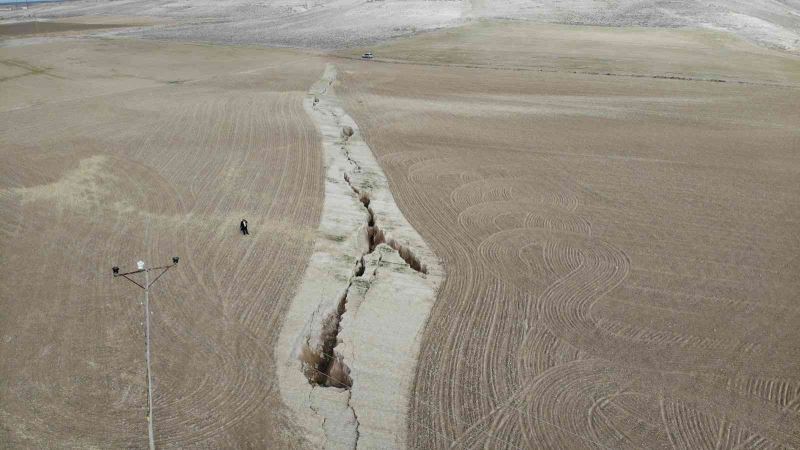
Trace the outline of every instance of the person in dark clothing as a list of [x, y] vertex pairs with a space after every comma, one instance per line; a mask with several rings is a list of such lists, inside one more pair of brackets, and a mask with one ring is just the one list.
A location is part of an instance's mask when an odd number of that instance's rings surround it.
[[243, 219], [242, 219], [240, 223], [240, 229], [243, 235], [249, 235], [248, 227], [248, 223], [247, 220]]

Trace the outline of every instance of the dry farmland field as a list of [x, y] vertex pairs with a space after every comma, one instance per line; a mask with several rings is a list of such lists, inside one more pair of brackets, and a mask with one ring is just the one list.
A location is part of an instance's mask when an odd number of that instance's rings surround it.
[[[139, 259], [158, 266], [176, 255], [182, 258], [151, 290], [155, 428], [157, 448], [311, 448], [306, 432], [280, 395], [275, 355], [281, 329], [319, 236], [327, 180], [321, 133], [304, 108], [306, 93], [332, 62], [339, 77], [331, 86], [381, 166], [400, 210], [441, 261], [445, 275], [419, 340], [419, 357], [407, 405], [385, 405], [386, 410], [408, 407], [406, 442], [410, 448], [598, 448], [763, 449], [800, 447], [800, 58], [709, 31], [535, 25], [516, 22], [478, 22], [466, 26], [398, 39], [374, 46], [375, 61], [359, 61], [360, 48], [323, 52], [207, 45], [141, 39], [84, 37], [40, 38], [0, 49], [0, 448], [148, 448], [147, 405], [141, 290], [110, 275], [113, 264], [131, 270]], [[239, 219], [250, 221], [250, 237], [239, 235]]]
[[[154, 285], [151, 296], [155, 408], [157, 412], [156, 443], [159, 447], [254, 448], [294, 446], [300, 436], [286, 420], [275, 385], [272, 347], [295, 284], [308, 258], [321, 207], [323, 170], [317, 133], [300, 102], [325, 65], [311, 58], [286, 52], [119, 40], [62, 42], [2, 49], [2, 111], [0, 115], [0, 251], [3, 269], [0, 279], [2, 350], [0, 361], [0, 447], [144, 448], [148, 447], [141, 290], [122, 279], [111, 279], [112, 264], [132, 271], [138, 258], [159, 266], [177, 254], [183, 261]], [[240, 237], [237, 223], [244, 216], [250, 221], [251, 236]]]
[[389, 63], [343, 63], [341, 95], [386, 173], [399, 206], [443, 261], [447, 275], [426, 328], [413, 392], [409, 438], [415, 448], [787, 448], [800, 447], [800, 135], [800, 59], [766, 51], [713, 33], [518, 25], [481, 25], [417, 37], [373, 49]]

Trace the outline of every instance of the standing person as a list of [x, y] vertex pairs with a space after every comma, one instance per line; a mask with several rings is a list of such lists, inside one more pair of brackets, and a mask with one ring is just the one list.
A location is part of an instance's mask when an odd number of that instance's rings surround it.
[[248, 227], [248, 223], [247, 220], [243, 219], [242, 219], [240, 223], [240, 229], [243, 235], [249, 235]]

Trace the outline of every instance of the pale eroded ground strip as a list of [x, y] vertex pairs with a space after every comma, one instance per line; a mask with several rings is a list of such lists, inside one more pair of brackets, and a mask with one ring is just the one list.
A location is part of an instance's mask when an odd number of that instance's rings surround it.
[[322, 79], [312, 87], [303, 105], [322, 133], [326, 170], [324, 207], [313, 255], [286, 318], [276, 351], [281, 395], [301, 425], [308, 430], [313, 447], [338, 448], [381, 448], [405, 446], [407, 406], [423, 329], [443, 275], [440, 263], [420, 236], [406, 220], [394, 202], [385, 177], [371, 151], [361, 137], [355, 122], [344, 112], [333, 90], [336, 74], [335, 66], [328, 65]]

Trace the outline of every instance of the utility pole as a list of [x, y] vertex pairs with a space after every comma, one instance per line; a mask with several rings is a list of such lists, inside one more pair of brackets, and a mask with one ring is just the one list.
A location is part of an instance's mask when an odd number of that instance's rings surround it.
[[[119, 272], [119, 266], [112, 267], [112, 272], [114, 277], [122, 277], [133, 283], [144, 291], [145, 323], [146, 358], [147, 391], [148, 407], [148, 430], [149, 446], [150, 450], [155, 450], [154, 430], [153, 397], [151, 369], [150, 330], [149, 288], [165, 273], [171, 268], [177, 265], [180, 258], [176, 256], [172, 258], [172, 264], [158, 267], [147, 268], [142, 260], [137, 262], [137, 270], [123, 273]], [[134, 274], [144, 273], [144, 285], [129, 277]], [[151, 283], [149, 279], [149, 271], [161, 271]]]

